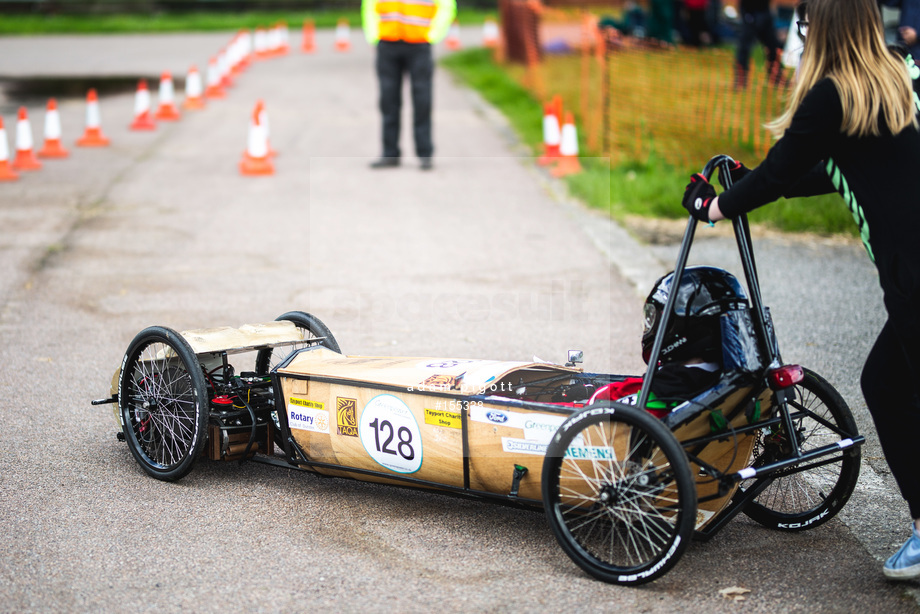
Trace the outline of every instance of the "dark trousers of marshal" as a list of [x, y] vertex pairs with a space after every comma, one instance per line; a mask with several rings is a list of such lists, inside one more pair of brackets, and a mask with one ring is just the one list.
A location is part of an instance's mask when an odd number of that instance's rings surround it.
[[432, 132], [432, 104], [433, 62], [431, 45], [427, 43], [414, 43], [380, 40], [377, 45], [376, 68], [379, 85], [379, 106], [382, 116], [383, 158], [399, 158], [401, 154], [399, 142], [401, 125], [402, 87], [404, 75], [409, 75], [412, 104], [412, 124], [416, 155], [423, 159], [431, 157], [433, 153]]

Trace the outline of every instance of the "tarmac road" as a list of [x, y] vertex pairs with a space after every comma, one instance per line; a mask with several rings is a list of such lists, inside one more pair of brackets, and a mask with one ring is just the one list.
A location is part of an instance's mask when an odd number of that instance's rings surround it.
[[[573, 347], [585, 350], [588, 370], [641, 374], [638, 343], [642, 296], [653, 278], [670, 267], [675, 247], [649, 248], [565, 198], [518, 150], [493, 112], [439, 70], [436, 83], [436, 170], [419, 172], [404, 131], [405, 164], [399, 169], [374, 173], [366, 167], [379, 152], [372, 54], [355, 32], [352, 53], [333, 53], [330, 32], [319, 32], [319, 51], [257, 62], [240, 77], [228, 98], [151, 133], [129, 132], [134, 97], [124, 93], [102, 99], [103, 128], [114, 144], [100, 151], [71, 148], [72, 157], [0, 188], [0, 521], [7, 535], [0, 545], [0, 611], [298, 611], [325, 607], [347, 611], [495, 611], [628, 610], [648, 612], [917, 611], [917, 584], [889, 584], [881, 576], [880, 563], [904, 538], [907, 517], [871, 442], [855, 498], [838, 518], [813, 531], [792, 535], [766, 531], [742, 516], [709, 542], [693, 544], [673, 571], [639, 590], [606, 585], [584, 575], [558, 548], [542, 515], [464, 499], [318, 476], [267, 465], [199, 462], [188, 477], [171, 485], [145, 477], [115, 433], [109, 406], [91, 407], [89, 400], [106, 396], [112, 374], [134, 334], [151, 324], [181, 329], [266, 321], [294, 308], [322, 317], [346, 353], [557, 360]], [[858, 247], [776, 238], [756, 243], [767, 303], [772, 305], [786, 360], [800, 361], [827, 376], [851, 403], [867, 436], [873, 437], [856, 384], [860, 364], [883, 317], [872, 269]], [[164, 69], [180, 76], [193, 61], [201, 67], [231, 35], [0, 38], [0, 76], [99, 74], [154, 77]], [[267, 103], [277, 172], [273, 178], [240, 177], [236, 167], [245, 146], [249, 114], [259, 97]], [[67, 145], [83, 131], [83, 100], [61, 100], [60, 107]], [[733, 244], [719, 237], [700, 241], [693, 257], [727, 263]], [[34, 134], [40, 143], [43, 101], [29, 101]], [[718, 591], [737, 585], [750, 590], [743, 603], [723, 598]], [[15, 100], [0, 101], [12, 146]]]

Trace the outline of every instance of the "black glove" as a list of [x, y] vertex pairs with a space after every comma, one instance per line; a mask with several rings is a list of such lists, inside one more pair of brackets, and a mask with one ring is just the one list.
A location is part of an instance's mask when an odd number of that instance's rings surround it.
[[691, 176], [690, 182], [686, 187], [682, 202], [683, 207], [689, 212], [691, 216], [700, 221], [710, 223], [709, 212], [709, 207], [716, 196], [715, 189], [702, 174], [696, 173]]
[[[729, 168], [729, 175], [731, 186], [737, 183], [752, 171], [739, 161], [734, 161], [734, 166]], [[719, 164], [718, 173], [719, 182], [723, 187], [727, 187], [724, 168], [722, 164]]]

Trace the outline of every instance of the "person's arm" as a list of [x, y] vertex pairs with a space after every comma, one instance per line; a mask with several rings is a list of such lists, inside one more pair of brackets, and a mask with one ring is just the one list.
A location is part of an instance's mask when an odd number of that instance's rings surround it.
[[372, 45], [376, 45], [379, 39], [379, 30], [380, 18], [376, 8], [377, 0], [362, 0], [362, 20], [365, 37], [368, 43]]
[[456, 0], [436, 0], [436, 12], [431, 22], [428, 34], [428, 41], [433, 44], [440, 42], [447, 34], [456, 14]]
[[829, 179], [822, 179], [818, 166], [829, 157], [834, 142], [839, 138], [842, 119], [842, 107], [835, 86], [828, 78], [820, 82], [807, 94], [783, 136], [770, 148], [765, 161], [721, 195], [715, 204], [719, 210], [711, 210], [710, 218], [715, 220], [714, 214], [726, 217], [733, 217], [773, 201], [782, 196], [802, 196], [831, 192], [833, 188]]

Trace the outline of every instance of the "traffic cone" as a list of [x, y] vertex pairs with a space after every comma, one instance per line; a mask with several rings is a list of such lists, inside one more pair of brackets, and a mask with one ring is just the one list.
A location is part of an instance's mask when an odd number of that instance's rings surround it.
[[454, 51], [461, 49], [460, 32], [458, 20], [454, 20], [454, 21], [450, 28], [448, 35], [445, 41], [447, 49]]
[[257, 103], [260, 110], [260, 124], [264, 127], [266, 147], [269, 157], [276, 157], [279, 153], [271, 148], [270, 140], [271, 130], [267, 111], [263, 102], [260, 99]]
[[248, 136], [247, 148], [239, 165], [241, 174], [247, 176], [274, 175], [274, 168], [269, 156], [267, 131], [262, 122], [263, 105], [260, 100], [256, 105], [252, 115]]
[[0, 117], [0, 181], [13, 181], [18, 179], [19, 175], [12, 170], [9, 160], [9, 152], [8, 143], [2, 117]]
[[351, 46], [350, 37], [350, 27], [348, 21], [344, 18], [339, 20], [335, 32], [335, 49], [340, 52], [345, 52], [349, 51]]
[[174, 86], [172, 77], [170, 72], [164, 72], [161, 76], [158, 93], [158, 107], [155, 116], [155, 120], [172, 121], [179, 120], [181, 116], [179, 111], [175, 104]]
[[279, 55], [287, 55], [290, 51], [290, 41], [289, 30], [286, 22], [280, 21], [276, 27], [278, 40], [278, 48], [276, 53]]
[[110, 140], [101, 132], [101, 115], [98, 102], [98, 98], [96, 90], [92, 88], [88, 90], [87, 99], [86, 124], [84, 133], [82, 137], [76, 141], [77, 146], [84, 147], [104, 147], [110, 145]]
[[494, 18], [489, 17], [484, 21], [483, 30], [483, 45], [487, 48], [494, 48], [498, 47], [499, 39], [499, 28]]
[[13, 169], [23, 171], [28, 171], [39, 170], [42, 166], [41, 162], [35, 157], [33, 150], [33, 142], [32, 133], [27, 111], [25, 107], [19, 107], [18, 118], [16, 129], [16, 155], [12, 164]]
[[315, 23], [311, 20], [305, 20], [303, 24], [301, 51], [305, 53], [313, 53], [315, 50]]
[[543, 128], [544, 154], [538, 158], [537, 163], [542, 166], [546, 166], [554, 163], [560, 158], [560, 149], [561, 133], [558, 119], [554, 111], [552, 103], [546, 103], [544, 107]]
[[221, 84], [221, 78], [217, 60], [214, 56], [209, 61], [207, 71], [207, 86], [205, 92], [205, 97], [213, 99], [221, 99], [226, 97], [226, 93]]
[[182, 105], [183, 109], [190, 110], [197, 110], [205, 108], [206, 103], [203, 97], [203, 91], [201, 77], [196, 66], [192, 65], [188, 71], [185, 84], [185, 98]]
[[217, 63], [221, 86], [225, 91], [234, 86], [229, 56], [226, 49], [222, 49], [217, 56]]
[[138, 84], [135, 97], [134, 110], [134, 120], [130, 125], [130, 129], [136, 131], [148, 131], [156, 129], [156, 125], [150, 114], [150, 94], [145, 80], [141, 79]]
[[556, 167], [552, 169], [551, 174], [555, 177], [562, 177], [580, 172], [582, 169], [578, 157], [578, 148], [577, 133], [572, 112], [567, 112], [561, 134], [560, 153], [561, 156]]
[[60, 117], [55, 98], [49, 98], [47, 105], [44, 126], [44, 136], [45, 138], [43, 148], [36, 154], [42, 158], [65, 158], [69, 156], [69, 152], [64, 148], [61, 142], [61, 126]]

